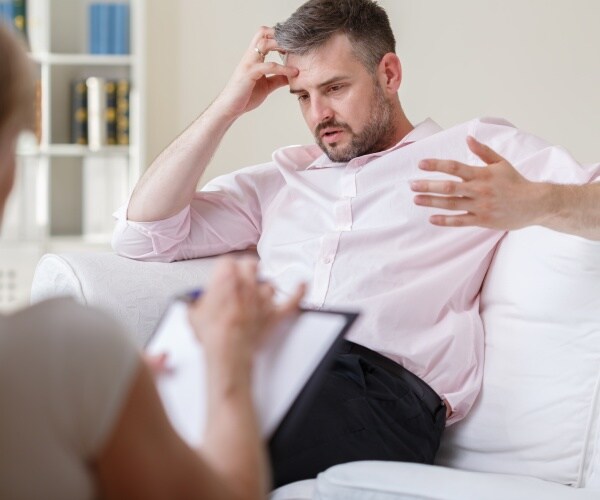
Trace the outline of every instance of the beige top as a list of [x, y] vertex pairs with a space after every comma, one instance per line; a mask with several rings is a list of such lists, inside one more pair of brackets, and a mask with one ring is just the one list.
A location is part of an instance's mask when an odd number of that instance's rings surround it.
[[102, 447], [115, 423], [140, 360], [135, 345], [112, 320], [98, 311], [80, 306], [70, 299], [60, 298], [38, 304], [9, 316], [0, 316], [0, 498], [21, 499], [90, 499], [98, 496], [89, 465]]

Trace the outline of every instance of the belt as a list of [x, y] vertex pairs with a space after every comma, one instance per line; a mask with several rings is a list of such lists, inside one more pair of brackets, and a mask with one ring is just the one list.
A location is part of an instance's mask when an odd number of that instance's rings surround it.
[[419, 398], [434, 416], [439, 411], [443, 408], [445, 416], [445, 404], [438, 394], [424, 381], [420, 378], [401, 365], [386, 357], [368, 348], [350, 341], [344, 340], [335, 348], [339, 353], [351, 353], [359, 355], [371, 363], [391, 373], [404, 381]]

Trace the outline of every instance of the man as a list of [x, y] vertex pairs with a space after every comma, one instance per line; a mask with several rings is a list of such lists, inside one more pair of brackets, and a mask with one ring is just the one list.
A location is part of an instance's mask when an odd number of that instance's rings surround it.
[[[410, 184], [424, 173], [416, 168], [421, 160], [435, 156], [469, 164], [474, 159], [464, 142], [468, 134], [490, 143], [533, 178], [578, 183], [588, 181], [588, 174], [569, 158], [543, 156], [551, 148], [542, 141], [522, 133], [502, 120], [476, 120], [444, 131], [430, 119], [414, 127], [404, 114], [398, 95], [402, 72], [386, 12], [371, 0], [310, 0], [276, 28], [260, 28], [225, 88], [211, 106], [161, 154], [138, 183], [128, 206], [120, 209], [113, 245], [121, 255], [138, 259], [168, 261], [212, 255], [257, 246], [263, 275], [275, 282], [281, 295], [289, 294], [299, 282], [308, 282], [306, 304], [315, 307], [345, 307], [359, 309], [364, 313], [339, 354], [308, 415], [291, 432], [284, 426], [269, 442], [275, 485], [311, 477], [335, 463], [369, 459], [433, 462], [444, 426], [462, 419], [472, 406], [481, 385], [483, 353], [482, 325], [478, 312], [478, 292], [501, 232], [474, 227], [451, 231], [429, 224], [426, 212], [413, 204]], [[274, 89], [287, 85], [299, 102], [300, 110], [318, 145], [282, 148], [274, 153], [271, 162], [240, 170], [215, 180], [198, 193], [195, 187], [224, 134], [236, 119], [260, 105]], [[264, 61], [270, 51], [284, 53], [284, 64]], [[568, 167], [554, 174], [556, 160], [563, 160]], [[442, 178], [434, 172], [426, 180]]]

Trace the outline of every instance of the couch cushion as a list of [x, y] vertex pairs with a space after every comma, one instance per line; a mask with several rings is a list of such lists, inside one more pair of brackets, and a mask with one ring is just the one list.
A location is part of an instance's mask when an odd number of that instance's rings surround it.
[[281, 487], [272, 492], [269, 497], [269, 500], [312, 500], [316, 481], [315, 479], [309, 479], [307, 480], [298, 481]]
[[593, 463], [598, 461], [599, 445], [600, 407], [598, 396], [600, 381], [600, 243], [535, 227], [509, 233], [502, 242], [494, 258], [482, 292], [481, 310], [486, 334], [485, 366], [482, 392], [471, 413], [466, 419], [447, 430], [437, 463], [470, 470], [522, 474], [571, 485], [584, 486], [587, 479], [594, 476]]
[[346, 464], [333, 467], [318, 476], [315, 495], [320, 500], [487, 500], [530, 500], [543, 498], [545, 500], [591, 500], [597, 498], [596, 493], [585, 490], [573, 488], [528, 477], [462, 471], [435, 466], [409, 463], [366, 461]]

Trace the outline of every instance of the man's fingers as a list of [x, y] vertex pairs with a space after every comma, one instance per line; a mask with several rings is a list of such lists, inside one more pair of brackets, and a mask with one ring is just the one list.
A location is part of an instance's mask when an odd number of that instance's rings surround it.
[[235, 274], [236, 273], [235, 262], [233, 258], [229, 256], [225, 256], [219, 258], [216, 264], [213, 272], [209, 282], [209, 289], [216, 285], [220, 283], [224, 283], [226, 284], [230, 282]]
[[259, 282], [257, 292], [261, 300], [265, 303], [272, 303], [275, 294], [275, 290], [273, 286], [269, 283], [265, 282]]
[[268, 85], [269, 92], [272, 92], [283, 86], [288, 85], [288, 77], [281, 75], [275, 75], [266, 78]]
[[[275, 79], [274, 83], [278, 85], [272, 89], [274, 90], [280, 86], [288, 84], [288, 78], [296, 76], [298, 73], [298, 69], [294, 67], [281, 65], [275, 62], [264, 62], [255, 64], [248, 68], [247, 73], [250, 78], [257, 82], [263, 78], [269, 79], [271, 75], [285, 78], [285, 80]], [[269, 83], [269, 87], [273, 84]]]
[[297, 288], [294, 294], [285, 302], [279, 307], [279, 313], [280, 317], [284, 317], [298, 310], [300, 303], [306, 292], [306, 284], [302, 283]]
[[418, 195], [413, 199], [416, 205], [443, 209], [457, 211], [469, 211], [472, 207], [472, 201], [470, 198], [462, 197], [448, 197], [424, 195]]
[[478, 168], [466, 165], [457, 161], [436, 159], [426, 159], [419, 162], [419, 169], [427, 171], [433, 171], [445, 173], [461, 178], [466, 181], [471, 180], [474, 176]]
[[240, 297], [247, 303], [253, 300], [254, 296], [258, 294], [257, 273], [258, 264], [256, 259], [244, 257], [237, 261], [240, 276], [241, 286], [241, 293]]
[[285, 66], [281, 64], [277, 63], [273, 61], [268, 61], [270, 62], [266, 62], [255, 64], [257, 65], [252, 66], [251, 70], [255, 78], [258, 79], [266, 75], [279, 75], [287, 77], [295, 77], [298, 73], [298, 69], [294, 67], [290, 66]]
[[497, 153], [494, 150], [478, 141], [472, 136], [467, 136], [467, 144], [470, 150], [488, 165], [494, 163], [498, 163], [506, 160]]
[[422, 193], [432, 193], [446, 195], [457, 195], [464, 196], [467, 192], [466, 184], [464, 182], [448, 181], [439, 181], [417, 180], [410, 183], [410, 187], [412, 191]]
[[264, 60], [269, 53], [273, 51], [282, 52], [272, 34], [267, 32], [263, 33], [259, 32], [252, 41], [248, 49], [249, 56], [254, 60]]
[[274, 38], [275, 31], [273, 27], [262, 26], [255, 34], [251, 41], [250, 48], [253, 50], [256, 45], [263, 40], [275, 39]]
[[467, 212], [466, 214], [454, 215], [441, 215], [437, 214], [431, 216], [429, 220], [433, 225], [447, 227], [461, 227], [474, 226], [479, 225], [476, 216]]
[[142, 357], [145, 363], [149, 368], [151, 372], [155, 375], [159, 375], [168, 371], [167, 362], [168, 353], [163, 353], [156, 355], [152, 355], [144, 353]]

